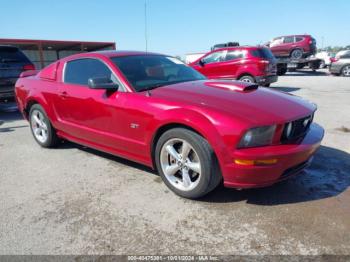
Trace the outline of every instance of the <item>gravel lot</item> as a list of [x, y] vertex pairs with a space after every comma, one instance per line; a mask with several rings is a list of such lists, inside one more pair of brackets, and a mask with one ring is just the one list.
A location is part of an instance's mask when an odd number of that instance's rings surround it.
[[170, 192], [155, 173], [143, 166], [67, 142], [57, 149], [41, 149], [31, 136], [27, 122], [16, 112], [0, 112], [0, 120], [6, 120], [0, 127], [0, 254], [218, 254], [350, 254], [350, 129], [350, 78], [328, 76], [324, 70], [316, 73], [304, 72], [284, 75], [271, 87], [297, 95], [317, 103], [319, 108], [315, 120], [325, 128], [326, 133], [322, 148], [316, 154], [313, 164], [302, 175], [269, 188], [240, 191], [231, 189], [219, 188], [206, 197], [198, 201], [192, 201], [180, 198]]

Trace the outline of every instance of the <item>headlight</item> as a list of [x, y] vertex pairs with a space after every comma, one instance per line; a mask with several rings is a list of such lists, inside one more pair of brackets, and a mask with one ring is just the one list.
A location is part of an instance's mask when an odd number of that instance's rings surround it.
[[274, 126], [268, 126], [260, 127], [249, 129], [241, 139], [238, 145], [239, 148], [251, 147], [255, 147], [269, 145], [271, 144], [275, 133], [276, 125], [272, 125]]

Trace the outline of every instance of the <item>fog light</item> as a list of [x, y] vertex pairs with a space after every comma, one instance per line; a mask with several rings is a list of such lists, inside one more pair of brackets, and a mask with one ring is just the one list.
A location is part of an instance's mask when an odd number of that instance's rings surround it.
[[235, 159], [234, 162], [235, 164], [240, 165], [250, 166], [255, 165], [272, 165], [277, 163], [279, 161], [276, 159], [269, 159], [253, 160], [239, 159]]

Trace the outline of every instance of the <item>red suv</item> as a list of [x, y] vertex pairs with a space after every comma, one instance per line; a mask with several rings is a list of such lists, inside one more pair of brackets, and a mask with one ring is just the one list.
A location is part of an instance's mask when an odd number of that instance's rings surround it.
[[277, 81], [276, 68], [276, 61], [273, 55], [269, 49], [264, 47], [250, 47], [243, 46], [239, 47], [230, 47], [218, 49], [208, 53], [199, 59], [189, 65], [210, 79], [235, 79], [246, 82], [254, 82], [264, 86], [268, 86], [272, 83]]
[[287, 56], [293, 59], [300, 59], [307, 56], [312, 55], [316, 53], [316, 40], [312, 36], [308, 35], [292, 35], [288, 36], [283, 36], [275, 38], [266, 44], [271, 50], [273, 54], [277, 57]]

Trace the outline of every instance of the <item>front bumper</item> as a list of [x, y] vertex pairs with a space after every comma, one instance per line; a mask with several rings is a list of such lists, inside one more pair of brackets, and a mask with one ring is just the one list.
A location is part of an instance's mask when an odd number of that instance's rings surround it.
[[[234, 150], [231, 155], [232, 163], [226, 164], [223, 168], [224, 185], [227, 187], [244, 188], [265, 187], [288, 178], [301, 172], [311, 161], [313, 155], [319, 147], [324, 134], [323, 128], [314, 123], [310, 127], [310, 129], [306, 136], [298, 144], [286, 144], [253, 148], [241, 149]], [[233, 162], [236, 159], [254, 160], [261, 159], [277, 159], [277, 163], [269, 165], [254, 165], [250, 166], [246, 165], [240, 165]]]
[[257, 84], [261, 85], [265, 85], [270, 84], [276, 82], [277, 82], [278, 78], [278, 76], [276, 75], [270, 75], [266, 76], [256, 76], [255, 79]]

